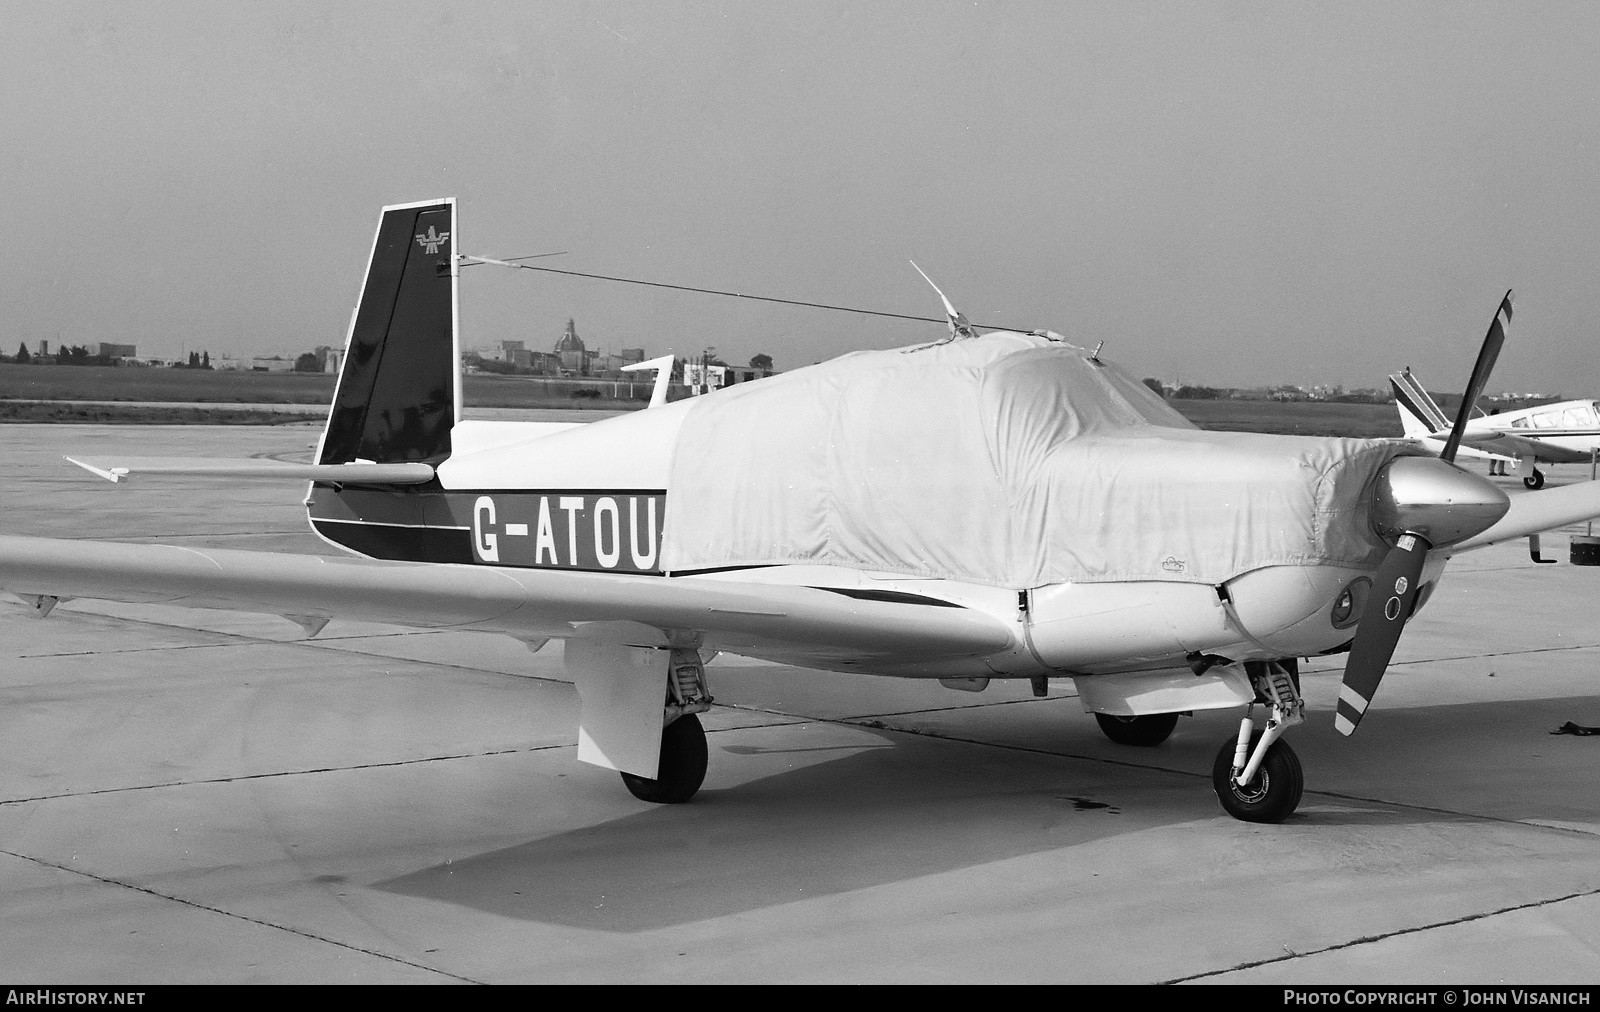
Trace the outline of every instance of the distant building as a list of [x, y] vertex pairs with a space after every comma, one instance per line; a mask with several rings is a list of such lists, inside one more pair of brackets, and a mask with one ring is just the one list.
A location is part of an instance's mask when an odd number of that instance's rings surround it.
[[336, 374], [339, 372], [343, 356], [343, 349], [334, 348], [329, 346], [317, 346], [312, 352], [317, 358], [320, 372]]
[[620, 351], [620, 357], [624, 365], [636, 364], [645, 360], [645, 351], [641, 348], [625, 348]]
[[686, 361], [683, 366], [683, 380], [693, 394], [702, 394], [719, 389], [728, 384], [731, 367], [705, 364], [701, 362]]
[[591, 373], [595, 375], [608, 376], [619, 374], [624, 367], [642, 360], [642, 358], [632, 359], [624, 355], [601, 354], [592, 356], [591, 363]]
[[256, 356], [251, 361], [251, 371], [277, 372], [293, 372], [294, 360], [280, 356]]
[[584, 343], [576, 333], [574, 320], [569, 318], [564, 335], [555, 343], [554, 352], [560, 360], [563, 371], [587, 376], [590, 357]]
[[488, 361], [500, 362], [513, 367], [524, 368], [530, 367], [533, 355], [527, 350], [523, 341], [519, 340], [505, 340], [500, 342], [498, 347], [490, 349], [486, 352], [478, 352], [479, 358]]
[[98, 356], [115, 361], [136, 358], [137, 354], [136, 345], [101, 342], [98, 346]]

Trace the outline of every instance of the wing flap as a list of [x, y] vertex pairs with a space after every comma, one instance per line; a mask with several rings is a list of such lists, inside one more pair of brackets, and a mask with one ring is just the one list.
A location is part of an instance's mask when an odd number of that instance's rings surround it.
[[6, 536], [0, 538], [0, 588], [19, 595], [90, 598], [305, 616], [337, 617], [431, 628], [479, 629], [525, 637], [573, 637], [589, 622], [634, 622], [658, 628], [714, 632], [751, 649], [766, 646], [852, 652], [904, 660], [989, 654], [1011, 646], [1011, 632], [995, 618], [974, 610], [857, 600], [813, 588], [679, 578], [422, 563], [396, 563], [362, 559]]

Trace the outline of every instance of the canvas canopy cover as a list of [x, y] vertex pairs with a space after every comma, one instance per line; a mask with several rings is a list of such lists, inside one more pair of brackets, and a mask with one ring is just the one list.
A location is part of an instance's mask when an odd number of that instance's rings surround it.
[[1199, 431], [1141, 382], [1057, 337], [1002, 332], [931, 346], [855, 353], [700, 399], [688, 412], [674, 452], [661, 562], [668, 571], [804, 562], [1021, 589], [1060, 583], [1155, 580], [1217, 584], [1255, 568], [1281, 564], [1375, 565], [1387, 548], [1369, 528], [1367, 487], [1382, 464], [1407, 450], [1388, 441]]

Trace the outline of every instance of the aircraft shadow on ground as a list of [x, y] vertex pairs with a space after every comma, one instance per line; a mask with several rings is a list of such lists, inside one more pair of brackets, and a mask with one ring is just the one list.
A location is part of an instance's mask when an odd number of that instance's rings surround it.
[[[648, 808], [623, 818], [432, 867], [372, 885], [381, 891], [448, 902], [523, 920], [618, 932], [640, 932], [924, 877], [1028, 855], [1059, 851], [1069, 861], [1072, 848], [1121, 834], [1195, 823], [1198, 831], [1226, 833], [1245, 826], [1223, 816], [1206, 780], [1179, 770], [1194, 758], [1162, 755], [1201, 748], [1197, 739], [1127, 755], [1150, 763], [1143, 768], [924, 738], [888, 731], [877, 745], [775, 749], [713, 743], [713, 754], [841, 753], [806, 766], [699, 795], [691, 805]], [[1554, 715], [1593, 711], [1596, 700], [1579, 698], [1441, 706], [1391, 711], [1367, 729], [1363, 755], [1330, 732], [1303, 735], [1309, 775], [1303, 809], [1281, 826], [1248, 829], [1291, 839], [1336, 826], [1393, 830], [1416, 824], [1507, 819], [1496, 807], [1511, 803], [1519, 820], [1571, 820], [1600, 806], [1569, 804], [1575, 762], [1591, 763], [1600, 740], [1551, 737], [1544, 727]], [[1547, 786], [1535, 792], [1517, 784], [1542, 779]], [[1208, 755], [1216, 737], [1209, 728], [1202, 737]]]
[[[653, 807], [624, 818], [426, 869], [372, 885], [379, 890], [454, 903], [518, 919], [621, 932], [645, 931], [871, 887], [1081, 844], [1135, 829], [1219, 816], [1211, 793], [1191, 778], [1144, 770], [1111, 774], [1078, 761], [891, 736], [894, 747], [874, 746], [722, 790], [706, 790], [688, 805]], [[1130, 818], [1132, 804], [1144, 810]]]
[[[1450, 704], [1371, 711], [1354, 737], [1344, 740], [1322, 721], [1297, 730], [1291, 735], [1307, 772], [1307, 790], [1392, 804], [1441, 809], [1464, 816], [1530, 822], [1575, 822], [1600, 826], [1600, 793], [1593, 789], [1593, 771], [1600, 758], [1600, 738], [1549, 734], [1565, 722], [1600, 724], [1600, 697], [1585, 696]], [[1334, 813], [1315, 813], [1320, 820]]]

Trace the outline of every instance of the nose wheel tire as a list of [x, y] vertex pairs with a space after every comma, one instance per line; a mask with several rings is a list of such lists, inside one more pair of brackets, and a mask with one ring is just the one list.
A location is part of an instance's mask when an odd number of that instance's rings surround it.
[[1173, 713], [1133, 716], [1120, 716], [1096, 712], [1095, 717], [1101, 730], [1112, 742], [1122, 745], [1149, 747], [1160, 745], [1168, 738], [1176, 726], [1179, 714]]
[[[1279, 823], [1294, 812], [1300, 802], [1303, 790], [1303, 773], [1298, 757], [1286, 742], [1280, 739], [1271, 745], [1255, 777], [1243, 788], [1234, 782], [1232, 771], [1237, 738], [1228, 737], [1217, 752], [1212, 769], [1213, 787], [1222, 806], [1231, 816], [1243, 821], [1261, 823]], [[1260, 735], [1259, 730], [1251, 739], [1252, 750]]]
[[1538, 490], [1544, 487], [1545, 481], [1545, 476], [1543, 472], [1535, 468], [1530, 476], [1525, 477], [1523, 480], [1525, 487], [1531, 490]]
[[691, 713], [680, 717], [664, 728], [657, 778], [649, 779], [627, 773], [620, 774], [629, 792], [641, 800], [661, 804], [686, 803], [698, 792], [707, 770], [708, 754], [705, 733], [697, 715]]

